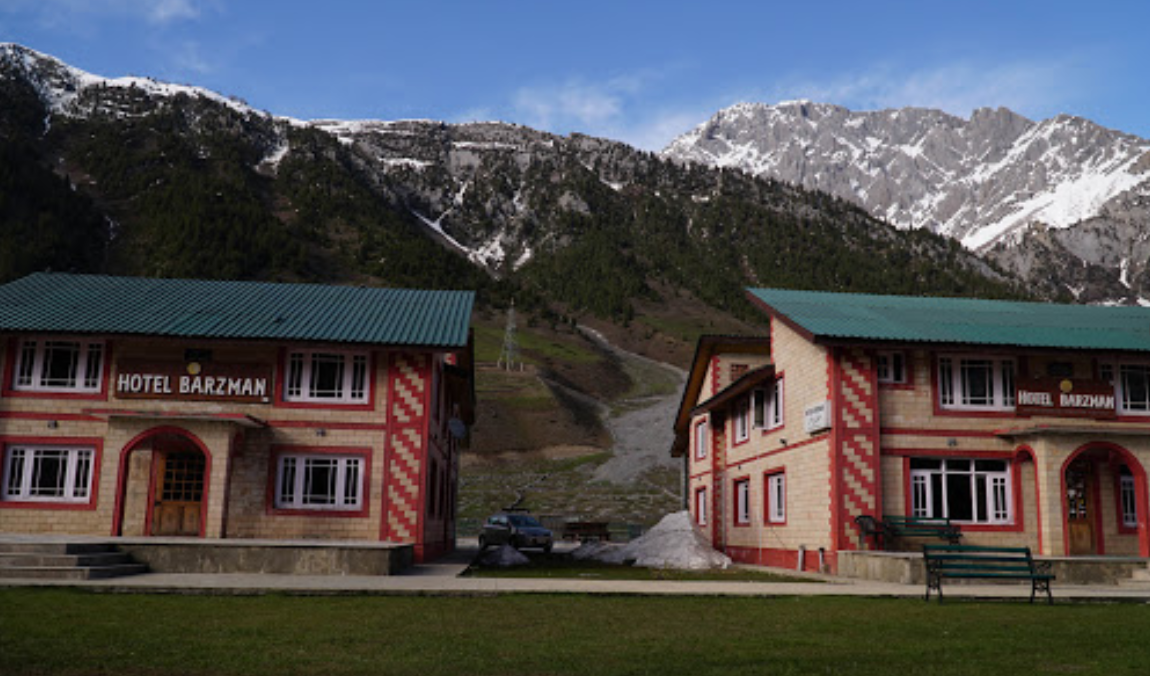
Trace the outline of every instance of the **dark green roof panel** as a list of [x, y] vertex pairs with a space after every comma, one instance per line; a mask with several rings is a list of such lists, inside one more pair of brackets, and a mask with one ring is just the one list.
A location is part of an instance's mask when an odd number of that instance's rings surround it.
[[752, 297], [817, 337], [827, 339], [888, 341], [1130, 351], [1150, 351], [1150, 308], [1060, 304], [947, 298], [935, 298], [767, 289], [748, 289]]
[[463, 347], [467, 344], [474, 293], [470, 291], [443, 291], [246, 282], [144, 278], [38, 273], [0, 286], [0, 331], [59, 333], [151, 335], [178, 337], [226, 339], [259, 339], [380, 345]]

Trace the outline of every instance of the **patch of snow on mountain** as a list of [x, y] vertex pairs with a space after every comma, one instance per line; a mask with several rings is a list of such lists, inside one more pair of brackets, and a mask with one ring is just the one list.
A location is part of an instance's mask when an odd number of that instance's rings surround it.
[[533, 256], [533, 250], [529, 247], [525, 247], [525, 249], [512, 265], [512, 269], [516, 271], [531, 260]]
[[1136, 186], [1145, 179], [1129, 171], [1136, 160], [1130, 159], [1124, 166], [1116, 168], [1106, 167], [1103, 171], [1088, 173], [1065, 180], [1046, 192], [1042, 192], [1017, 205], [1013, 213], [997, 221], [983, 226], [961, 240], [965, 247], [976, 250], [994, 242], [1007, 233], [1033, 222], [1040, 222], [1055, 228], [1066, 228], [1095, 215], [1104, 204], [1116, 195]]
[[290, 145], [285, 137], [281, 140], [279, 144], [274, 148], [258, 163], [257, 167], [268, 167], [275, 171], [286, 156], [290, 150]]
[[459, 149], [499, 150], [518, 150], [519, 146], [510, 143], [498, 142], [483, 142], [461, 141], [456, 141], [452, 143], [453, 147]]
[[469, 260], [490, 269], [496, 268], [502, 264], [506, 257], [506, 252], [503, 247], [502, 240], [505, 233], [501, 231], [498, 234], [485, 244], [477, 249], [469, 250], [467, 256]]
[[433, 162], [409, 158], [392, 158], [380, 156], [376, 159], [379, 163], [389, 168], [409, 168], [421, 171], [429, 167], [433, 166]]

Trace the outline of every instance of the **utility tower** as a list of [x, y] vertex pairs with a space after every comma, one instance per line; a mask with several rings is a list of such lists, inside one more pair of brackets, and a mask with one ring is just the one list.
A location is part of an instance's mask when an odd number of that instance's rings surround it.
[[523, 371], [523, 363], [519, 357], [514, 301], [512, 301], [508, 313], [507, 323], [501, 352], [497, 362], [497, 367], [510, 371], [517, 369]]

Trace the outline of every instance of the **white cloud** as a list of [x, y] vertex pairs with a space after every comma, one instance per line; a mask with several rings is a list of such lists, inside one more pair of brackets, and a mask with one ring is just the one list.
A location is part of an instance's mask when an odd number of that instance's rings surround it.
[[[718, 108], [694, 102], [688, 106], [658, 108], [649, 103], [659, 85], [675, 67], [671, 66], [661, 71], [649, 69], [631, 72], [600, 82], [573, 79], [557, 84], [521, 88], [514, 95], [508, 115], [508, 120], [560, 134], [575, 132], [618, 140], [642, 149], [659, 151], [676, 136], [688, 130], [704, 120]], [[472, 116], [471, 119], [491, 119], [490, 109], [481, 109], [487, 117]]]
[[168, 54], [174, 68], [179, 72], [184, 73], [206, 74], [215, 70], [216, 66], [212, 61], [205, 57], [199, 43], [192, 41], [185, 41], [175, 46]]
[[1074, 59], [1066, 59], [993, 64], [964, 61], [917, 69], [901, 69], [888, 66], [876, 66], [825, 81], [796, 80], [779, 84], [772, 88], [769, 98], [775, 100], [802, 98], [841, 105], [858, 110], [914, 106], [940, 109], [964, 117], [976, 108], [1005, 106], [1026, 115], [1044, 117], [1059, 111], [1084, 91]]
[[198, 5], [192, 0], [147, 0], [139, 4], [147, 5], [147, 15], [150, 21], [161, 23], [167, 23], [178, 20], [198, 18], [200, 11]]
[[512, 105], [517, 117], [527, 125], [554, 130], [575, 130], [580, 131], [601, 126], [619, 118], [622, 113], [624, 92], [611, 84], [593, 84], [573, 80], [559, 85], [530, 88], [522, 88], [515, 94]]
[[182, 21], [196, 19], [201, 15], [204, 5], [215, 0], [0, 0], [0, 12], [10, 14], [22, 14], [29, 13], [48, 26], [69, 26], [75, 22], [99, 17], [116, 18], [135, 17], [155, 25], [166, 25]]

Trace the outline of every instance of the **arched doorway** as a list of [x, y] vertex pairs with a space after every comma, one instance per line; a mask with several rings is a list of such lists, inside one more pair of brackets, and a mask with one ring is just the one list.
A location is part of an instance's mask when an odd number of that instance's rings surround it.
[[[121, 456], [113, 534], [122, 535], [125, 518], [125, 504], [131, 510], [142, 510], [143, 514], [127, 514], [128, 519], [142, 515], [142, 527], [137, 533], [151, 536], [202, 537], [205, 532], [211, 464], [211, 456], [204, 444], [189, 432], [177, 427], [158, 427], [139, 434], [123, 448]], [[141, 463], [129, 462], [134, 454], [147, 454], [146, 471], [138, 472]], [[143, 481], [147, 482], [143, 500], [130, 500], [134, 493], [143, 492]]]
[[1064, 471], [1064, 500], [1066, 516], [1066, 554], [1073, 556], [1097, 555], [1104, 553], [1104, 541], [1099, 494], [1099, 453], [1095, 451], [1081, 454], [1068, 464]]
[[[1107, 532], [1113, 533], [1114, 529], [1106, 527], [1110, 522], [1103, 519], [1104, 506], [1102, 486], [1114, 486], [1116, 491], [1129, 489], [1130, 495], [1104, 503], [1117, 505], [1107, 519], [1136, 523], [1139, 556], [1150, 556], [1150, 531], [1147, 524], [1147, 478], [1143, 466], [1127, 449], [1109, 442], [1091, 442], [1078, 447], [1064, 462], [1061, 469], [1061, 486], [1064, 551], [1069, 556], [1105, 555], [1107, 551]], [[1131, 509], [1133, 514], [1121, 514], [1122, 509]], [[1128, 478], [1128, 482], [1122, 479], [1123, 474]]]

